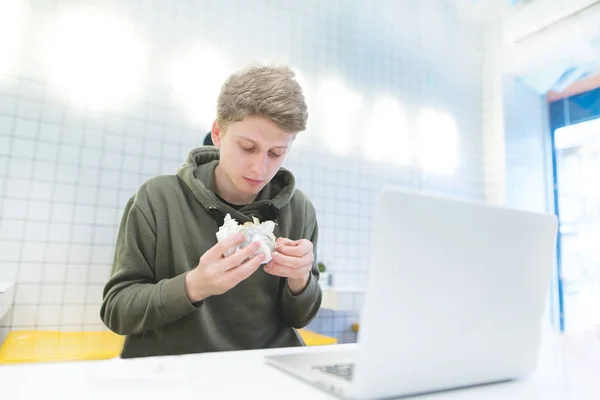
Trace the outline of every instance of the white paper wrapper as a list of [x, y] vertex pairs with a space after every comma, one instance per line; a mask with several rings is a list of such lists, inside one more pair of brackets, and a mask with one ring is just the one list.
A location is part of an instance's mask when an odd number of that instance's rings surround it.
[[264, 263], [271, 261], [271, 253], [275, 245], [275, 237], [273, 233], [275, 225], [274, 221], [267, 221], [260, 223], [258, 219], [254, 218], [252, 222], [248, 222], [240, 226], [237, 221], [227, 214], [222, 225], [216, 234], [217, 238], [219, 242], [230, 236], [240, 232], [244, 234], [246, 239], [242, 243], [227, 250], [224, 254], [226, 257], [244, 248], [255, 241], [260, 243], [260, 248], [253, 254], [265, 253], [265, 258]]

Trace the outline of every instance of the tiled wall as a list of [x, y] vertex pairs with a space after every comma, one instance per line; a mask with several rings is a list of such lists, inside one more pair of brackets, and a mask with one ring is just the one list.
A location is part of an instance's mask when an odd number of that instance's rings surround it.
[[[14, 68], [0, 80], [0, 280], [15, 280], [17, 287], [13, 312], [0, 324], [15, 329], [104, 329], [98, 315], [102, 287], [109, 274], [117, 226], [126, 200], [145, 179], [157, 174], [173, 174], [190, 149], [201, 144], [214, 110], [209, 106], [215, 89], [214, 81], [225, 72], [224, 62], [232, 70], [251, 61], [275, 60], [287, 62], [300, 71], [308, 95], [311, 118], [308, 131], [299, 140], [286, 164], [297, 175], [299, 187], [309, 195], [317, 208], [321, 230], [320, 259], [330, 267], [335, 285], [361, 287], [368, 273], [370, 211], [383, 185], [392, 184], [483, 201], [481, 90], [481, 30], [459, 20], [452, 6], [437, 0], [360, 1], [202, 1], [180, 0], [176, 2], [119, 0], [112, 2], [39, 0], [29, 2], [19, 46], [20, 53]], [[139, 95], [108, 111], [92, 111], [76, 107], [50, 79], [44, 57], [44, 40], [51, 23], [73, 6], [83, 6], [129, 19], [144, 44], [147, 56], [147, 78]], [[403, 132], [418, 140], [418, 113], [428, 108], [445, 112], [453, 117], [459, 134], [456, 171], [448, 176], [424, 172], [413, 158], [408, 166], [394, 165], [390, 156], [405, 153], [407, 146], [401, 140]], [[358, 294], [347, 312], [322, 311], [310, 327], [348, 342], [354, 339], [348, 327], [357, 320], [362, 298]], [[178, 73], [176, 79], [190, 79], [173, 87], [165, 72], [172, 61], [190, 54], [201, 45], [209, 45], [225, 57], [223, 62], [205, 53], [187, 76]], [[380, 125], [370, 112], [381, 95], [396, 98], [405, 116], [405, 128], [395, 128], [394, 122]], [[323, 100], [319, 85], [330, 77], [356, 94]], [[433, 159], [447, 156], [452, 146], [434, 150], [435, 143], [446, 143], [445, 137], [424, 139]], [[196, 103], [182, 103], [179, 90], [188, 83]], [[86, 69], [72, 69], [73, 81], [86, 74]], [[70, 86], [76, 94], [81, 85]], [[444, 126], [434, 130], [444, 135]]]
[[[508, 206], [536, 212], [554, 212], [552, 170], [552, 157], [551, 140], [549, 127], [548, 104], [546, 98], [530, 88], [518, 79], [506, 77], [502, 81], [506, 156], [506, 201]], [[558, 303], [557, 278], [553, 276], [549, 288], [544, 321], [546, 327], [558, 327]]]
[[552, 189], [552, 169], [551, 140], [549, 127], [548, 104], [545, 97], [536, 92], [517, 79], [507, 77], [503, 82], [504, 94], [505, 125], [507, 168], [506, 172], [507, 190], [507, 203], [513, 207], [542, 212], [553, 211], [553, 205], [551, 201]]

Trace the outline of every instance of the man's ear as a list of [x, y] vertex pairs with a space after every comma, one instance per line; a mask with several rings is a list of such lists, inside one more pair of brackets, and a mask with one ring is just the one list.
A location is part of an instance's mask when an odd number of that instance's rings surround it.
[[221, 134], [221, 130], [219, 125], [216, 119], [213, 123], [211, 131], [211, 138], [215, 147], [220, 149]]

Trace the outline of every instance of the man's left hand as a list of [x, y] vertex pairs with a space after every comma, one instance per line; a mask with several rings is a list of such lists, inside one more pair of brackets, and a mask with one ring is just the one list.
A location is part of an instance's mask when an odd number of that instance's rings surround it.
[[276, 242], [276, 248], [272, 255], [272, 260], [264, 266], [264, 270], [268, 273], [277, 276], [287, 278], [288, 285], [293, 294], [297, 294], [303, 291], [307, 284], [308, 284], [314, 259], [313, 246], [311, 241], [304, 239], [294, 241], [284, 238], [278, 238]]

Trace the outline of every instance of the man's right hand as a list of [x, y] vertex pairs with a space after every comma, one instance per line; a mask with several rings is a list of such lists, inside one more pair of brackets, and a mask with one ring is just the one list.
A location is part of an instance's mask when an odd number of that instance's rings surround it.
[[192, 303], [198, 302], [208, 297], [225, 293], [247, 278], [258, 269], [265, 258], [264, 254], [260, 253], [255, 256], [250, 258], [253, 253], [259, 249], [259, 243], [255, 242], [231, 255], [224, 258], [224, 253], [230, 248], [241, 244], [244, 240], [243, 234], [236, 234], [218, 243], [206, 252], [200, 259], [198, 266], [186, 274], [186, 292], [189, 299]]

